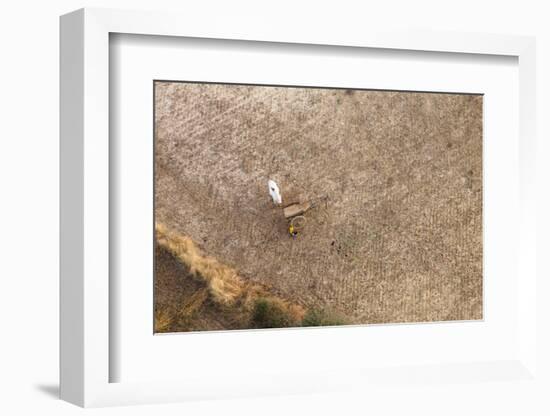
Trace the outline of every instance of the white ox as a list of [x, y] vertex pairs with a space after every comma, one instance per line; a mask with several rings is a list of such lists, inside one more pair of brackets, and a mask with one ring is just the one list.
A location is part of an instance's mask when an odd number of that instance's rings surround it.
[[279, 188], [276, 182], [272, 180], [268, 180], [269, 193], [272, 198], [274, 203], [278, 205], [282, 204], [282, 200]]

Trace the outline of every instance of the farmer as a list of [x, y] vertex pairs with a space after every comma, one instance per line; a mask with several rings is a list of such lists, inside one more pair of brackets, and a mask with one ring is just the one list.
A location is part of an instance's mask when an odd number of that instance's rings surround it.
[[294, 240], [297, 237], [298, 233], [298, 232], [292, 223], [290, 223], [289, 228], [289, 233], [292, 237]]

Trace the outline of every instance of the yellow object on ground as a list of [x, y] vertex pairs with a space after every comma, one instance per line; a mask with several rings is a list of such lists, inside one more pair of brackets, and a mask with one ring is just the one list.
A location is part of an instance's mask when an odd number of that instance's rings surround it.
[[294, 238], [296, 237], [298, 233], [298, 229], [291, 223], [289, 226], [289, 234]]

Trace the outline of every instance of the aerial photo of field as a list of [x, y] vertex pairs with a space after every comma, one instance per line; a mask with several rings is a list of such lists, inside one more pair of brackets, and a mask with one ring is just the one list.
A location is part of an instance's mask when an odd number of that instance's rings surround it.
[[482, 95], [405, 92], [154, 81], [155, 140], [155, 332], [166, 332], [468, 320], [483, 319], [482, 238]]

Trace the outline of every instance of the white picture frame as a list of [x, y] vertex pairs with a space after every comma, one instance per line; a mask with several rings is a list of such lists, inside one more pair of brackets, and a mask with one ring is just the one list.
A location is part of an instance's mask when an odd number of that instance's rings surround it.
[[83, 9], [61, 17], [61, 323], [61, 398], [82, 407], [179, 401], [201, 398], [236, 397], [272, 394], [291, 394], [365, 388], [386, 384], [395, 389], [412, 374], [408, 369], [383, 368], [373, 371], [335, 369], [320, 377], [316, 373], [298, 374], [284, 372], [262, 380], [239, 380], [221, 374], [218, 380], [200, 379], [140, 383], [110, 382], [110, 363], [116, 359], [109, 347], [110, 298], [109, 211], [110, 160], [109, 155], [109, 35], [113, 33], [324, 45], [340, 47], [376, 48], [434, 52], [512, 56], [519, 60], [519, 176], [518, 273], [520, 277], [517, 296], [518, 354], [507, 360], [457, 364], [450, 363], [416, 369], [414, 377], [432, 384], [457, 380], [477, 384], [485, 377], [471, 377], [472, 373], [505, 374], [506, 381], [537, 383], [536, 286], [535, 148], [536, 81], [535, 74], [535, 39], [528, 37], [463, 33], [387, 32], [359, 29], [332, 35], [312, 23], [306, 28], [284, 28], [268, 23], [243, 19], [239, 22], [220, 20], [213, 21], [185, 15], [100, 9]]

